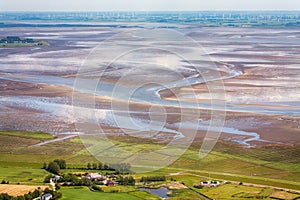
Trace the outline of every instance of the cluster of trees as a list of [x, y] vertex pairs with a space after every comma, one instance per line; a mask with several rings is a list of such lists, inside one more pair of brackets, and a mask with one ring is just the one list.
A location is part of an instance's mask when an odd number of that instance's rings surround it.
[[103, 192], [102, 188], [94, 184], [95, 185], [93, 185], [89, 188], [94, 191]]
[[53, 178], [53, 175], [50, 174], [46, 176], [44, 180], [44, 183], [49, 183], [51, 178]]
[[47, 165], [47, 163], [44, 163], [43, 165], [43, 169], [45, 169], [51, 173], [55, 174], [59, 174], [61, 168], [62, 169], [66, 169], [66, 161], [62, 159], [56, 159], [54, 160]]
[[63, 181], [62, 186], [89, 186], [93, 185], [93, 182], [90, 180], [86, 178], [81, 178], [83, 179], [78, 179], [71, 182], [64, 182]]
[[117, 180], [120, 186], [121, 185], [133, 185], [134, 187], [135, 183], [135, 179], [131, 176], [125, 176], [127, 177], [120, 176], [118, 180]]
[[56, 191], [51, 190], [48, 188], [46, 188], [43, 192], [40, 187], [32, 192], [30, 192], [22, 196], [19, 196], [15, 197], [11, 196], [6, 193], [4, 193], [0, 194], [0, 200], [32, 200], [37, 198], [44, 194], [51, 193], [53, 197], [51, 198], [54, 200], [56, 200], [62, 197], [62, 194]]
[[65, 175], [61, 176], [58, 182], [78, 182], [80, 179], [81, 178], [76, 175], [71, 173], [67, 173], [69, 174], [63, 174]]
[[164, 176], [148, 176], [146, 177], [142, 177], [140, 181], [141, 182], [149, 182], [162, 181], [166, 181], [166, 177]]
[[64, 176], [58, 181], [64, 183], [61, 185], [66, 186], [90, 186], [94, 183], [89, 179], [84, 177], [85, 178], [80, 178], [73, 174], [68, 174]]
[[4, 180], [4, 178], [1, 182], [1, 184], [9, 184], [9, 181], [8, 180]]

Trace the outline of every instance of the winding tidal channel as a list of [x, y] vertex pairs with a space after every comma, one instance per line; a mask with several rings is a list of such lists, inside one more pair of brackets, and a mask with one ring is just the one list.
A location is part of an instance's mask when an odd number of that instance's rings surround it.
[[[79, 78], [67, 78], [55, 76], [27, 75], [22, 74], [18, 76], [11, 75], [5, 76], [0, 76], [1, 79], [38, 84], [48, 84], [70, 88], [84, 94], [90, 94], [98, 96], [111, 98], [117, 101], [132, 102], [140, 103], [149, 105], [178, 107], [181, 109], [198, 109], [224, 111], [245, 112], [263, 114], [284, 114], [300, 116], [300, 110], [289, 110], [281, 108], [264, 108], [256, 106], [247, 106], [235, 105], [227, 103], [193, 102], [166, 100], [158, 94], [159, 92], [167, 88], [171, 90], [177, 88], [202, 84], [206, 82], [217, 81], [233, 78], [242, 75], [241, 71], [230, 70], [226, 76], [218, 77], [211, 77], [205, 79], [193, 76], [180, 80], [167, 83], [163, 85], [156, 85], [137, 87], [131, 87], [95, 80], [91, 80]], [[119, 128], [132, 129], [139, 131], [162, 131], [176, 134], [176, 137], [185, 137], [181, 132], [171, 129], [177, 126], [175, 125], [168, 127], [163, 127], [154, 123], [149, 124], [143, 120], [141, 120], [133, 117], [134, 123], [128, 123], [127, 115], [123, 115], [126, 112], [138, 114], [140, 112], [125, 110], [116, 110], [112, 112], [105, 109], [106, 114], [106, 118], [113, 118], [107, 115], [114, 115], [113, 119], [117, 119], [117, 123], [107, 120], [108, 125], [119, 126]], [[245, 145], [249, 145], [248, 142], [261, 139], [258, 133], [243, 131], [228, 127], [210, 127], [209, 125], [201, 124], [201, 120], [196, 119], [192, 121], [185, 121], [177, 125], [183, 128], [192, 129], [216, 131], [217, 133], [219, 131], [230, 134], [243, 135], [249, 137], [246, 139], [238, 141], [235, 141]], [[51, 106], [60, 106], [52, 103], [46, 106], [45, 102], [38, 102], [38, 100], [18, 99], [20, 104], [24, 101], [30, 101], [28, 105], [32, 104], [32, 108], [37, 107], [33, 104], [43, 103], [42, 110], [47, 111], [52, 110]]]

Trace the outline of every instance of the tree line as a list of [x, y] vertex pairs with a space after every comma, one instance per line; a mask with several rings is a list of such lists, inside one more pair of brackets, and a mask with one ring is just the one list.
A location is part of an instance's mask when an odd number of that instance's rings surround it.
[[112, 164], [104, 163], [104, 164], [100, 162], [98, 163], [88, 163], [86, 169], [89, 170], [111, 170], [117, 172], [115, 173], [127, 174], [131, 172], [130, 170], [131, 166], [129, 163]]
[[[87, 163], [86, 168], [77, 168], [75, 169], [86, 170], [109, 170], [114, 171], [118, 174], [127, 174], [131, 173], [131, 169], [130, 171], [131, 166], [129, 163], [111, 164], [104, 163], [98, 162], [100, 163]], [[62, 159], [56, 159], [51, 162], [47, 163], [44, 163], [42, 168], [46, 170], [51, 173], [59, 175], [61, 169], [66, 169], [67, 167], [66, 161]]]
[[166, 181], [166, 177], [164, 176], [148, 176], [146, 177], [142, 177], [140, 181], [141, 182], [149, 182], [162, 181]]
[[125, 176], [127, 177], [120, 176], [117, 180], [117, 181], [119, 184], [120, 185], [130, 185], [134, 186], [135, 184], [135, 179], [131, 176]]

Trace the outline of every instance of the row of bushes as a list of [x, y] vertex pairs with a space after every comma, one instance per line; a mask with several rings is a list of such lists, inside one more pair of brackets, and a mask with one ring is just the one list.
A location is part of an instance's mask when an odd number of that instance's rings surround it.
[[166, 181], [166, 177], [164, 176], [148, 176], [146, 177], [142, 177], [140, 181], [141, 182], [149, 182], [162, 181]]
[[4, 180], [4, 178], [1, 182], [1, 184], [9, 184], [9, 181], [8, 180]]
[[116, 171], [116, 173], [127, 174], [131, 172], [130, 170], [131, 166], [129, 163], [112, 164], [108, 164], [106, 163], [104, 164], [100, 162], [101, 163], [88, 163], [86, 169], [89, 170], [109, 170]]
[[61, 198], [62, 194], [56, 191], [51, 190], [48, 188], [46, 188], [43, 192], [40, 187], [32, 192], [30, 192], [22, 196], [19, 196], [15, 197], [11, 196], [6, 193], [4, 193], [0, 194], [0, 200], [32, 200], [37, 198], [44, 194], [45, 194], [49, 193], [53, 195], [52, 200], [56, 200], [60, 198]]
[[93, 191], [103, 192], [102, 188], [97, 185], [93, 184], [95, 185], [93, 185], [89, 188]]
[[[130, 170], [131, 166], [131, 165], [127, 163], [115, 164], [104, 164], [100, 162], [98, 163], [88, 163], [86, 167], [87, 168], [78, 168], [76, 169], [87, 170], [111, 170], [117, 172], [115, 173], [127, 174], [131, 172]], [[55, 174], [59, 174], [61, 168], [62, 169], [66, 169], [67, 167], [66, 161], [61, 159], [56, 159], [51, 162], [43, 164], [43, 169], [45, 169], [51, 173]]]
[[135, 183], [135, 179], [131, 176], [130, 176], [126, 177], [128, 176], [124, 177], [122, 176], [118, 178], [117, 181], [120, 185], [133, 185], [134, 187]]

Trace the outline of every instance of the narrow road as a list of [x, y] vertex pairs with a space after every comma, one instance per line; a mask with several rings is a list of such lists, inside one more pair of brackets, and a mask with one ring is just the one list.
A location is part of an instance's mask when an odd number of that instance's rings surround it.
[[79, 135], [69, 135], [67, 136], [58, 138], [50, 140], [45, 141], [34, 145], [32, 146], [40, 146], [51, 143], [61, 141], [72, 138], [77, 136]]
[[56, 191], [55, 183], [53, 181], [51, 177], [50, 180], [50, 184], [52, 187], [54, 192], [55, 191]]

